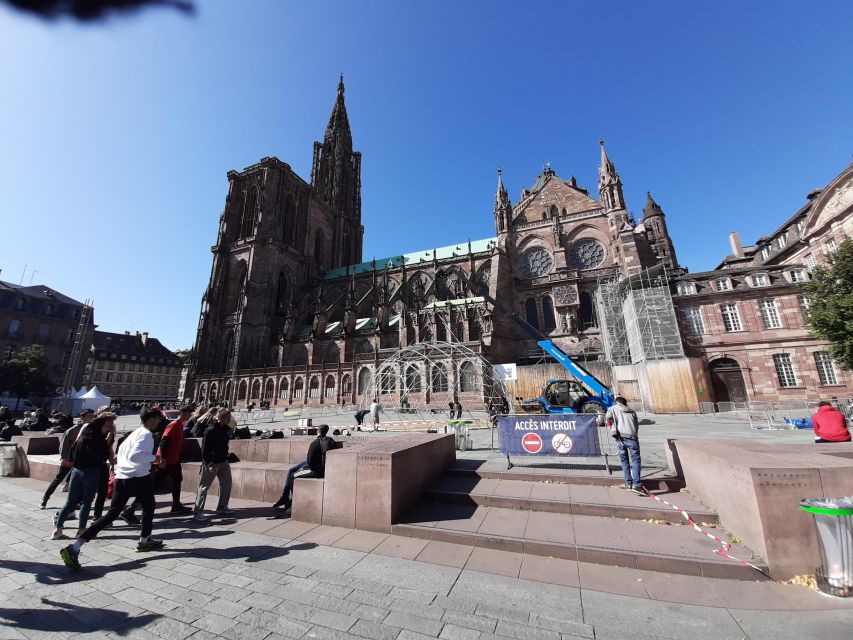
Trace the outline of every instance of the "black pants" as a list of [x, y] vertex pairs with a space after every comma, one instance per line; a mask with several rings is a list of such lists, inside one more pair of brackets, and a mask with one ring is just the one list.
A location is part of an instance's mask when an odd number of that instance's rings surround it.
[[109, 476], [109, 467], [105, 464], [101, 469], [95, 501], [94, 502], [93, 515], [95, 519], [100, 518], [102, 514], [107, 495]]
[[71, 471], [73, 467], [66, 467], [60, 466], [58, 473], [48, 486], [43, 497], [42, 502], [47, 503], [49, 499], [58, 487], [65, 479]]
[[[156, 492], [157, 487], [161, 484], [164, 477], [169, 477], [171, 481], [172, 507], [181, 505], [180, 495], [183, 476], [180, 462], [174, 464], [167, 464], [165, 468], [161, 469], [156, 466], [152, 473], [152, 482], [153, 488]], [[127, 507], [126, 511], [132, 513], [140, 502], [137, 498]]]
[[135, 497], [142, 507], [141, 537], [151, 536], [155, 503], [151, 474], [146, 476], [127, 479], [115, 479], [112, 501], [108, 512], [98, 519], [81, 534], [80, 538], [88, 542], [95, 538], [103, 529], [109, 526], [116, 520], [131, 498]]

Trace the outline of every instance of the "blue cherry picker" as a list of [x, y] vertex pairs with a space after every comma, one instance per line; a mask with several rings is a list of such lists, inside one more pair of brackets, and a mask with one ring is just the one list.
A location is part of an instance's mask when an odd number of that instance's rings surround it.
[[483, 284], [471, 282], [461, 270], [456, 272], [471, 290], [491, 304], [497, 312], [511, 320], [520, 330], [537, 341], [537, 345], [547, 354], [552, 357], [572, 375], [574, 379], [550, 379], [539, 398], [522, 401], [521, 408], [525, 412], [545, 414], [560, 414], [575, 413], [598, 414], [598, 424], [602, 424], [606, 410], [614, 404], [614, 394], [608, 387], [564, 352], [542, 333], [513, 311], [506, 308], [489, 295], [487, 287]]

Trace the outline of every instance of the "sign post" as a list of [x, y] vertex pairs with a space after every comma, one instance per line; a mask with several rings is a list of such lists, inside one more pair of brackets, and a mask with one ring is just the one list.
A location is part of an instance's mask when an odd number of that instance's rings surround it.
[[597, 416], [581, 414], [545, 415], [501, 416], [498, 420], [500, 451], [507, 456], [508, 469], [514, 467], [509, 456], [565, 456], [591, 457], [604, 455], [606, 468], [610, 471], [606, 453], [602, 454], [598, 433]]

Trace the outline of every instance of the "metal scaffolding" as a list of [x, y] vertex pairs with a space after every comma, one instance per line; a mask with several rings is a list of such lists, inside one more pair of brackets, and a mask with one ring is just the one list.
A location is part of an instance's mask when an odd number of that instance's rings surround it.
[[625, 365], [651, 360], [663, 360], [684, 357], [682, 341], [669, 287], [666, 268], [660, 265], [627, 276], [622, 275], [600, 279], [595, 296], [606, 357], [614, 365]]

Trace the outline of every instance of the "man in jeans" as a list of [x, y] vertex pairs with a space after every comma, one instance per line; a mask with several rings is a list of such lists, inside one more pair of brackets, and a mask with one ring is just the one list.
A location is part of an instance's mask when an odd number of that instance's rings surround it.
[[283, 507], [285, 511], [290, 510], [292, 503], [291, 495], [294, 482], [297, 473], [310, 468], [310, 474], [303, 477], [323, 478], [325, 471], [326, 454], [328, 450], [342, 447], [342, 443], [336, 441], [328, 437], [329, 425], [323, 424], [318, 427], [318, 437], [309, 444], [306, 461], [297, 464], [289, 469], [282, 495], [277, 502], [273, 504], [273, 508]]
[[203, 512], [208, 491], [214, 479], [219, 478], [219, 499], [216, 513], [222, 515], [229, 515], [235, 512], [228, 508], [232, 483], [230, 465], [228, 461], [230, 431], [236, 424], [231, 419], [231, 414], [229, 408], [223, 408], [218, 411], [217, 421], [207, 428], [203, 436], [202, 447], [202, 460], [198, 491], [194, 511], [194, 521], [201, 523], [208, 523], [208, 518]]
[[72, 544], [61, 549], [60, 555], [67, 567], [75, 569], [80, 568], [79, 555], [82, 545], [94, 539], [98, 533], [113, 523], [132, 497], [137, 497], [142, 507], [142, 521], [141, 534], [137, 546], [137, 551], [149, 551], [163, 548], [163, 541], [151, 537], [155, 502], [151, 474], [151, 465], [157, 458], [152, 452], [154, 445], [152, 433], [160, 425], [161, 411], [154, 409], [146, 409], [140, 416], [142, 424], [126, 438], [119, 448], [115, 468], [115, 484], [110, 508], [107, 513], [93, 522]]
[[58, 472], [47, 488], [40, 504], [41, 509], [45, 509], [51, 496], [61, 483], [69, 474], [73, 467], [72, 447], [75, 442], [80, 431], [84, 426], [92, 422], [94, 418], [94, 411], [91, 409], [87, 409], [80, 413], [80, 422], [76, 425], [64, 432], [60, 440], [60, 467]]
[[605, 416], [605, 421], [611, 436], [617, 440], [617, 449], [624, 475], [627, 488], [632, 491], [641, 495], [647, 495], [640, 479], [641, 467], [640, 445], [638, 437], [638, 420], [635, 412], [627, 407], [627, 401], [622, 397], [616, 397], [614, 405], [609, 408]]

